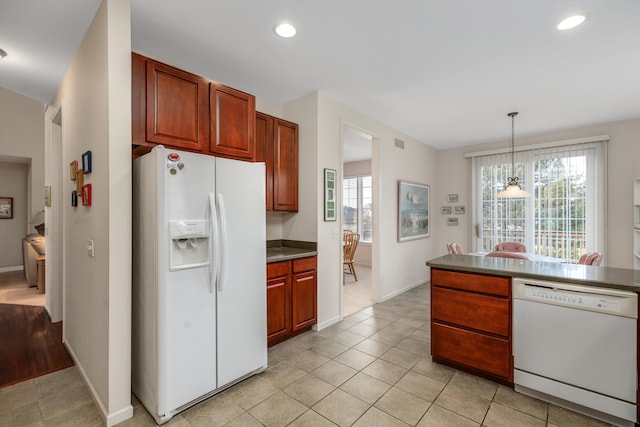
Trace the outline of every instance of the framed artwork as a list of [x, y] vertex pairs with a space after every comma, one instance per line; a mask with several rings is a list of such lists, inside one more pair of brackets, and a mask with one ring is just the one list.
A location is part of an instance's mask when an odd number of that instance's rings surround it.
[[71, 194], [71, 206], [73, 207], [77, 207], [78, 205], [78, 198], [77, 193], [74, 189]]
[[332, 169], [324, 168], [324, 221], [336, 221], [336, 170]]
[[70, 179], [73, 181], [77, 180], [76, 179], [78, 168], [78, 164], [77, 160], [75, 160], [70, 163]]
[[87, 184], [82, 187], [82, 205], [85, 206], [91, 206], [92, 202], [92, 188], [91, 184]]
[[0, 197], [0, 219], [12, 219], [13, 217], [13, 198], [11, 197]]
[[82, 154], [82, 169], [85, 175], [91, 173], [92, 169], [92, 155], [91, 151], [86, 151], [86, 152]]
[[465, 214], [465, 207], [463, 206], [455, 206], [454, 209], [454, 213], [457, 214]]
[[457, 203], [458, 201], [458, 194], [449, 194], [447, 198], [447, 201], [450, 203]]
[[46, 207], [51, 207], [51, 187], [50, 185], [46, 185], [44, 188], [44, 203]]
[[449, 217], [447, 220], [447, 225], [450, 226], [458, 226], [458, 218], [456, 217]]
[[450, 214], [452, 213], [452, 209], [451, 206], [445, 206], [441, 207], [441, 214], [451, 215]]
[[430, 187], [427, 185], [398, 181], [398, 241], [400, 242], [427, 237], [430, 235], [429, 213], [429, 205]]
[[75, 178], [76, 184], [76, 192], [80, 195], [81, 195], [83, 184], [84, 186], [84, 174], [82, 169], [78, 169], [76, 175], [76, 180]]

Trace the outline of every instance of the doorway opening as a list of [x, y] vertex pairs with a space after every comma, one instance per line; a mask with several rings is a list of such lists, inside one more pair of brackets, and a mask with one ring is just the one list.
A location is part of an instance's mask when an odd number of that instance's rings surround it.
[[374, 199], [373, 144], [373, 136], [352, 126], [344, 125], [342, 138], [343, 142], [342, 189], [342, 201], [343, 258], [342, 313], [344, 318], [374, 304], [375, 298], [373, 268], [373, 250], [375, 235], [373, 226], [376, 213]]

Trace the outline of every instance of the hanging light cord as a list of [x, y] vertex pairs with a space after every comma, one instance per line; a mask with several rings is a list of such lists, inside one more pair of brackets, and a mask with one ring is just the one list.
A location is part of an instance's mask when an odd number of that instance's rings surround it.
[[512, 129], [511, 148], [512, 166], [511, 173], [513, 176], [509, 178], [509, 185], [517, 185], [518, 178], [515, 173], [514, 152], [514, 120], [516, 115], [518, 115], [518, 112], [513, 112], [508, 114], [508, 116], [510, 116], [512, 120]]

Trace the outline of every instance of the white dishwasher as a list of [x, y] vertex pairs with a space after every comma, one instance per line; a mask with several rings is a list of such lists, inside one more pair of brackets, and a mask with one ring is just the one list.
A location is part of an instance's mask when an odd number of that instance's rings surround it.
[[633, 426], [637, 421], [637, 330], [638, 302], [636, 293], [603, 288], [520, 278], [513, 278], [513, 345], [515, 390], [619, 426]]

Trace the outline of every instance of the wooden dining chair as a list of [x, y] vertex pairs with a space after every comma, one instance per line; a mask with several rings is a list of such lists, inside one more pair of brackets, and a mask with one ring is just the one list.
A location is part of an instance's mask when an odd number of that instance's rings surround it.
[[503, 243], [498, 243], [495, 247], [495, 251], [500, 252], [500, 251], [517, 252], [527, 252], [526, 247], [525, 245], [517, 242], [501, 242]]
[[360, 237], [360, 235], [356, 233], [344, 233], [344, 245], [343, 249], [344, 253], [343, 266], [343, 270], [345, 274], [353, 274], [355, 281], [357, 281], [357, 275], [354, 266], [354, 256]]

